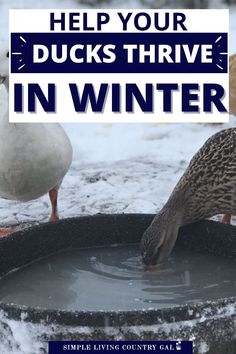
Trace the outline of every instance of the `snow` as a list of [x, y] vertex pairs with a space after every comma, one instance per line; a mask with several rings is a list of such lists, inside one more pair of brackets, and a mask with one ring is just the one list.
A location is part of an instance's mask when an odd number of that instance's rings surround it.
[[[198, 334], [202, 334], [202, 326], [205, 325], [208, 329], [208, 325], [212, 329], [214, 324], [214, 338], [222, 338], [227, 329], [219, 329], [216, 324], [217, 320], [223, 319], [227, 316], [235, 315], [235, 304], [229, 304], [221, 306], [217, 314], [206, 308], [198, 319], [169, 323], [162, 322], [153, 326], [144, 325], [138, 326], [125, 326], [121, 328], [105, 326], [103, 334], [118, 341], [124, 340], [127, 334], [135, 340], [139, 340], [152, 331], [158, 339], [166, 340], [175, 333], [177, 339], [194, 340], [194, 347], [197, 348], [197, 353], [205, 354], [209, 348], [205, 339], [209, 335], [205, 333], [203, 338]], [[25, 317], [20, 321], [16, 321], [7, 319], [4, 313], [0, 310], [0, 346], [1, 354], [37, 354], [46, 353], [46, 345], [42, 340], [43, 336], [49, 338], [58, 334], [64, 338], [71, 338], [75, 335], [82, 340], [87, 340], [97, 335], [100, 330], [99, 328], [91, 328], [84, 326], [78, 326], [74, 327], [57, 325], [53, 324], [49, 326], [42, 323], [38, 324], [34, 324], [24, 321]], [[232, 327], [232, 333], [234, 331]]]
[[[62, 218], [85, 214], [108, 213], [155, 213], [163, 206], [174, 186], [185, 169], [190, 159], [208, 137], [218, 131], [235, 125], [235, 118], [231, 116], [229, 124], [217, 125], [187, 124], [93, 124], [63, 125], [71, 140], [74, 152], [73, 163], [61, 186], [59, 204], [59, 211]], [[46, 327], [42, 324], [38, 325], [27, 323], [23, 320], [19, 322], [7, 319], [4, 314], [0, 312], [0, 353], [27, 354], [44, 352], [39, 349], [46, 346], [39, 337], [44, 333], [56, 333], [58, 328], [53, 325]], [[0, 225], [12, 225], [47, 221], [50, 210], [48, 197], [45, 196], [37, 200], [26, 203], [20, 203], [4, 200], [0, 200]], [[0, 2], [0, 39], [7, 39], [8, 17], [8, 8], [15, 8], [55, 7], [71, 8], [78, 7], [78, 2], [71, 0], [51, 0], [43, 3], [30, 0], [5, 0]], [[230, 36], [229, 40], [230, 52], [236, 52], [236, 8], [231, 7], [230, 12]], [[140, 7], [140, 1], [126, 1], [113, 1], [110, 7]], [[3, 87], [0, 87], [0, 114], [2, 114], [7, 101], [6, 94]], [[201, 353], [207, 352], [207, 344], [202, 342], [200, 346]], [[235, 307], [230, 306], [228, 314], [236, 314]], [[199, 320], [205, 320], [202, 316]]]
[[[222, 129], [234, 125], [234, 117], [231, 117], [231, 123], [222, 125], [184, 124], [63, 124], [73, 144], [74, 155], [72, 167], [64, 180], [60, 192], [59, 211], [62, 218], [86, 214], [121, 212], [148, 213], [155, 213], [161, 208], [193, 155], [209, 136]], [[47, 221], [50, 211], [49, 198], [45, 196], [37, 200], [27, 203], [23, 203], [1, 200], [0, 207], [1, 225], [15, 225], [21, 222], [30, 223], [36, 221], [40, 222]], [[29, 7], [41, 7], [40, 3], [27, 0], [20, 2], [16, 0], [2, 2], [1, 8], [0, 21], [1, 26], [0, 39], [6, 39], [7, 22], [8, 18], [7, 14], [8, 8]], [[235, 30], [236, 8], [232, 8], [230, 22], [231, 33], [230, 38], [230, 52], [236, 51]], [[79, 4], [73, 0], [49, 0], [44, 7], [74, 7]], [[3, 86], [0, 90], [0, 113], [6, 104], [7, 98]], [[125, 1], [131, 7], [139, 7], [139, 1]], [[115, 2], [110, 5], [114, 7]]]

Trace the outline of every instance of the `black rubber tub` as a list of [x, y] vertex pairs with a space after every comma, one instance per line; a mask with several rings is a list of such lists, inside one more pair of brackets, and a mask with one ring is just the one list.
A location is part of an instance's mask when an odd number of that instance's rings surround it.
[[[162, 309], [139, 311], [81, 312], [56, 310], [49, 310], [4, 303], [0, 303], [0, 307], [9, 319], [23, 320], [35, 323], [41, 323], [55, 325], [54, 334], [44, 333], [43, 340], [57, 339], [74, 340], [177, 340], [193, 340], [196, 354], [205, 348], [205, 352], [217, 354], [236, 353], [236, 347], [234, 339], [236, 335], [236, 297], [226, 298], [183, 306]], [[103, 215], [87, 216], [61, 220], [55, 223], [47, 223], [17, 232], [8, 237], [0, 238], [0, 277], [13, 270], [35, 260], [65, 249], [114, 244], [139, 243], [144, 230], [148, 227], [154, 216], [149, 214], [122, 214], [120, 215]], [[204, 221], [181, 228], [176, 246], [188, 251], [208, 253], [213, 253], [223, 257], [230, 257], [234, 259], [236, 255], [236, 227], [222, 224], [212, 221]]]

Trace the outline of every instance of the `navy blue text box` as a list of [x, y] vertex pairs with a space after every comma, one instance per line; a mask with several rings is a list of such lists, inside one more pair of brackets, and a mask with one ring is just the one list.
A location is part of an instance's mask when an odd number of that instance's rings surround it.
[[159, 354], [163, 353], [182, 354], [193, 354], [193, 346], [191, 341], [128, 341], [77, 341], [49, 341], [49, 350], [48, 354], [54, 354], [77, 353], [102, 353], [106, 352], [113, 353], [153, 353]]
[[[25, 33], [11, 33], [11, 72], [14, 73], [227, 73], [227, 33], [123, 33]], [[45, 45], [50, 51], [52, 43], [58, 45], [59, 53], [59, 57], [61, 52], [60, 49], [62, 44], [68, 45], [68, 52], [75, 44], [89, 45], [95, 45], [100, 44], [103, 46], [110, 44], [115, 45], [116, 60], [112, 63], [98, 63], [94, 62], [88, 63], [75, 63], [71, 61], [68, 54], [66, 61], [62, 63], [54, 63], [49, 54], [48, 60], [43, 63], [33, 63], [33, 44], [38, 44]], [[156, 53], [158, 44], [166, 44], [173, 47], [177, 44], [181, 45], [185, 44], [189, 45], [191, 50], [194, 44], [204, 45], [205, 44], [213, 44], [212, 56], [213, 58], [213, 63], [201, 63], [201, 55], [199, 50], [194, 63], [188, 63], [184, 54], [180, 63], [158, 63], [158, 56], [155, 63], [150, 63], [146, 56], [144, 63], [140, 63], [137, 49], [134, 53], [133, 63], [127, 63], [127, 51], [122, 48], [126, 44], [146, 45], [144, 50], [149, 49], [149, 45], [155, 45]], [[100, 59], [104, 57], [103, 50], [101, 47], [98, 52]], [[86, 59], [86, 48], [78, 52]]]

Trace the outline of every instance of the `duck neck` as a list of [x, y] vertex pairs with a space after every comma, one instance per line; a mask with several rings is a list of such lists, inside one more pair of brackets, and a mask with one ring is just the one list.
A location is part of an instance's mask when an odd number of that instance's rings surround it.
[[159, 247], [158, 254], [158, 262], [162, 262], [166, 257], [168, 257], [174, 246], [178, 236], [179, 228], [183, 225], [184, 211], [184, 200], [182, 200], [181, 196], [176, 193], [172, 194], [167, 202], [153, 220], [149, 228], [149, 233], [151, 233], [151, 238], [155, 239], [158, 235], [161, 238], [156, 240], [157, 244], [162, 239], [161, 247]]
[[175, 194], [172, 194], [166, 203], [153, 220], [152, 225], [155, 225], [156, 230], [157, 229], [162, 229], [173, 234], [175, 234], [175, 239], [176, 239], [178, 232], [179, 226], [180, 228], [183, 224], [184, 217], [185, 215], [184, 202], [181, 197]]
[[172, 193], [167, 202], [164, 206], [161, 212], [162, 212], [169, 221], [175, 221], [178, 226], [179, 227], [183, 225], [185, 213], [185, 199], [184, 194], [179, 191], [179, 192]]

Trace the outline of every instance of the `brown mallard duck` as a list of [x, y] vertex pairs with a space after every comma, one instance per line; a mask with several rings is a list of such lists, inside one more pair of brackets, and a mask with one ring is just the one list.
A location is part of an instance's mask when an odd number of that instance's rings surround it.
[[[170, 254], [177, 238], [179, 227], [186, 224], [213, 216], [217, 214], [225, 213], [223, 219], [223, 223], [230, 223], [231, 218], [231, 214], [235, 214], [236, 208], [236, 196], [235, 192], [236, 186], [236, 129], [226, 129], [212, 136], [195, 155], [192, 159], [186, 171], [176, 186], [169, 199], [165, 205], [155, 218], [144, 234], [141, 241], [141, 249], [143, 261], [147, 265], [159, 263]], [[229, 56], [229, 113], [236, 115], [236, 54]]]
[[188, 167], [174, 189], [167, 202], [158, 214], [157, 214], [149, 227], [142, 236], [141, 245], [141, 250], [143, 262], [147, 265], [154, 265], [163, 261], [171, 253], [177, 238], [179, 227], [191, 223], [204, 219], [209, 218], [217, 214], [236, 215], [236, 128], [231, 128], [219, 132], [209, 138], [192, 159]]

